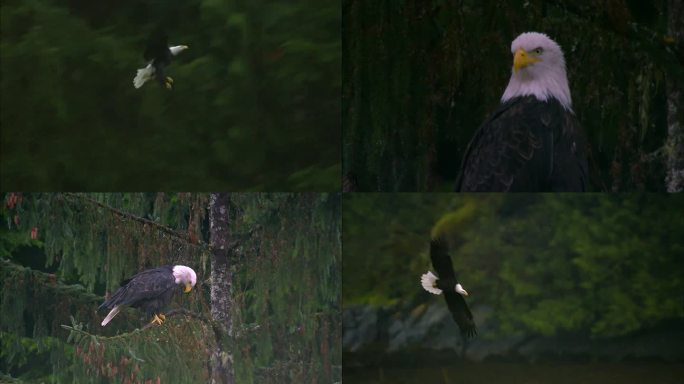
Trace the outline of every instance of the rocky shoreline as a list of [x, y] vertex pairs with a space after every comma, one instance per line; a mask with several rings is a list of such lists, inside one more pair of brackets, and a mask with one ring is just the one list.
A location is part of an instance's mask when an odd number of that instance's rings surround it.
[[597, 339], [584, 335], [567, 335], [548, 337], [534, 335], [505, 337], [493, 339], [487, 337], [488, 325], [493, 309], [486, 306], [473, 306], [472, 311], [478, 321], [479, 335], [465, 346], [445, 305], [440, 302], [427, 304], [420, 304], [412, 308], [388, 307], [376, 307], [368, 305], [350, 306], [343, 311], [343, 342], [344, 364], [353, 366], [391, 364], [405, 364], [412, 361], [423, 363], [430, 361], [451, 361], [462, 359], [475, 362], [490, 361], [612, 361], [616, 362], [643, 361], [684, 362], [684, 325], [682, 321], [655, 329], [621, 337]]

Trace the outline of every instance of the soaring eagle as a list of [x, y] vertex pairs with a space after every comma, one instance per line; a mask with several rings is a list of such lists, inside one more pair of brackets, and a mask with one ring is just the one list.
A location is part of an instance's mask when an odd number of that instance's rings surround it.
[[133, 82], [135, 88], [140, 88], [145, 82], [153, 77], [157, 79], [160, 84], [168, 89], [172, 89], [173, 79], [164, 75], [164, 68], [170, 64], [171, 58], [189, 47], [185, 45], [168, 46], [168, 40], [167, 35], [162, 32], [156, 32], [151, 37], [144, 53], [144, 58], [149, 64], [144, 68], [138, 69]]
[[449, 310], [453, 318], [458, 325], [462, 336], [465, 338], [476, 336], [477, 332], [473, 317], [464, 298], [468, 296], [468, 293], [457, 280], [449, 253], [446, 241], [442, 238], [437, 238], [431, 241], [430, 248], [430, 255], [433, 266], [437, 272], [439, 278], [429, 271], [421, 276], [421, 284], [425, 290], [433, 294], [439, 295], [443, 293]]
[[457, 192], [480, 191], [503, 192], [526, 191], [530, 192], [547, 191], [586, 191], [588, 186], [585, 141], [572, 108], [563, 52], [558, 44], [542, 33], [528, 32], [520, 35], [512, 42], [513, 66], [510, 81], [502, 97], [500, 106], [476, 131], [467, 148], [462, 164], [456, 187]]
[[178, 291], [178, 286], [182, 287], [185, 293], [189, 293], [196, 284], [196, 272], [189, 267], [181, 265], [175, 266], [163, 266], [158, 268], [146, 270], [123, 282], [121, 287], [107, 300], [98, 308], [110, 311], [101, 324], [104, 327], [118, 314], [123, 306], [130, 306], [143, 310], [148, 317], [152, 317], [152, 323], [162, 324], [166, 317], [161, 312], [170, 302], [174, 294]]

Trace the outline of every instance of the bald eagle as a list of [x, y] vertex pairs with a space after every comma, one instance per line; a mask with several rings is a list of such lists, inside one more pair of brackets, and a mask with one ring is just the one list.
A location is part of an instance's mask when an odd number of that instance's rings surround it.
[[168, 46], [168, 37], [162, 32], [157, 32], [152, 35], [149, 41], [143, 56], [148, 63], [145, 68], [138, 69], [133, 82], [135, 88], [140, 88], [145, 82], [153, 77], [157, 79], [160, 84], [168, 89], [172, 89], [173, 79], [170, 77], [165, 77], [164, 72], [165, 67], [169, 65], [172, 57], [187, 49], [187, 45]]
[[147, 317], [152, 317], [152, 323], [162, 324], [165, 318], [161, 312], [170, 302], [174, 294], [178, 291], [178, 287], [182, 287], [184, 293], [189, 293], [196, 284], [196, 272], [189, 267], [181, 265], [171, 266], [170, 265], [144, 271], [123, 282], [121, 287], [97, 309], [110, 311], [100, 325], [104, 327], [119, 313], [123, 306], [130, 306], [144, 311]]
[[432, 294], [439, 295], [443, 293], [449, 310], [453, 318], [458, 325], [462, 336], [468, 338], [475, 336], [477, 332], [473, 317], [464, 298], [468, 296], [468, 293], [457, 280], [453, 267], [446, 240], [442, 238], [437, 238], [431, 241], [430, 248], [430, 255], [433, 266], [437, 272], [439, 278], [429, 271], [421, 276], [421, 284], [424, 289]]
[[500, 106], [476, 131], [465, 152], [456, 186], [457, 191], [527, 192], [554, 191], [586, 191], [588, 186], [584, 136], [573, 111], [566, 73], [564, 56], [560, 46], [545, 34], [533, 32], [520, 34], [512, 43], [513, 67], [509, 83], [502, 97]]

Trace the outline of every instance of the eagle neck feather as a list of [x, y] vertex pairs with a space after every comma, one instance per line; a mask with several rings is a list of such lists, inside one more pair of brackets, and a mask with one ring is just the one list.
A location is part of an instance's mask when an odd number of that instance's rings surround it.
[[[509, 83], [501, 99], [502, 103], [517, 97], [528, 96], [534, 96], [541, 101], [546, 101], [553, 97], [567, 110], [572, 112], [572, 102], [566, 72], [564, 67], [554, 67], [548, 66], [543, 76], [534, 78], [525, 69], [512, 74]], [[540, 65], [540, 62], [535, 65]]]

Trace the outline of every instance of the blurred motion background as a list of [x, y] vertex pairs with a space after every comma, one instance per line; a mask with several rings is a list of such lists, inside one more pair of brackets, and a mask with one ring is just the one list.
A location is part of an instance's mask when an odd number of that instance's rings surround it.
[[[0, 57], [2, 71], [0, 117], [1, 132], [0, 179], [3, 189], [26, 190], [340, 190], [340, 7], [336, 2], [296, 1], [260, 1], [170, 0], [109, 2], [32, 0], [28, 1], [7, 0], [1, 4]], [[143, 55], [150, 33], [159, 27], [167, 32], [170, 45], [187, 44], [190, 48], [174, 58], [166, 73], [176, 79], [173, 91], [167, 91], [153, 81], [136, 90], [132, 83], [136, 70], [146, 65]]]
[[[343, 203], [343, 352], [345, 381], [352, 383], [386, 382], [391, 383], [433, 382], [440, 383], [631, 383], [641, 382], [678, 383], [684, 373], [684, 223], [684, 197], [678, 195], [633, 194], [627, 195], [590, 194], [346, 194]], [[465, 346], [443, 299], [425, 292], [420, 285], [420, 274], [433, 269], [428, 254], [430, 235], [444, 234], [451, 242], [451, 253], [458, 280], [471, 295], [467, 298], [480, 334]]]
[[466, 147], [475, 131], [496, 108], [509, 80], [512, 66], [511, 43], [519, 34], [529, 31], [545, 32], [560, 45], [565, 55], [574, 110], [587, 136], [591, 186], [594, 191], [675, 191], [683, 189], [684, 151], [681, 124], [684, 117], [684, 2], [677, 0], [638, 1], [632, 0], [592, 1], [588, 0], [514, 1], [490, 0], [414, 0], [383, 2], [343, 0], [342, 17], [343, 88], [342, 92], [343, 172], [351, 189], [359, 191], [452, 191]]

